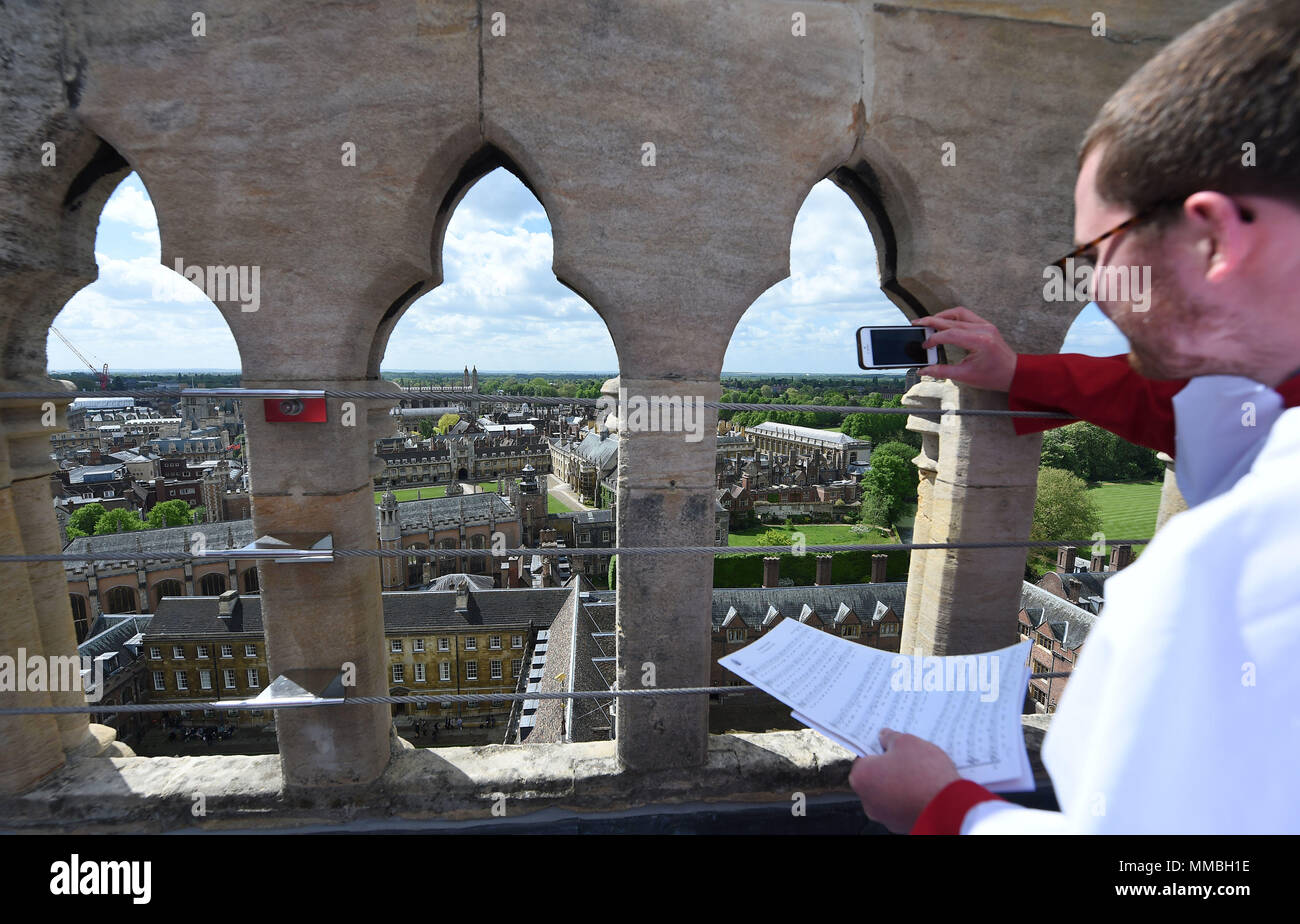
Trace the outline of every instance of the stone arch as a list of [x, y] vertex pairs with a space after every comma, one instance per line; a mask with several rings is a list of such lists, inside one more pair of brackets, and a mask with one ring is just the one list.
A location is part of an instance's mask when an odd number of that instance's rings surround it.
[[[424, 575], [426, 564], [432, 560], [422, 557], [412, 556], [404, 559], [406, 563], [406, 587], [419, 586], [424, 583]], [[429, 549], [428, 542], [414, 542], [405, 547], [412, 549]]]
[[240, 573], [239, 580], [241, 593], [251, 595], [260, 594], [260, 583], [258, 570], [255, 565], [246, 569]]
[[164, 597], [170, 597], [185, 596], [185, 590], [182, 582], [175, 579], [165, 579], [155, 583], [152, 589], [153, 600], [155, 611]]
[[219, 596], [227, 590], [227, 575], [222, 572], [210, 572], [199, 577], [199, 596]]
[[134, 588], [124, 585], [118, 585], [109, 589], [105, 595], [105, 612], [112, 614], [135, 613], [140, 612], [138, 595]]
[[[564, 238], [563, 221], [553, 203], [546, 184], [537, 183], [531, 178], [542, 174], [540, 165], [515, 145], [507, 141], [488, 141], [466, 156], [455, 159], [451, 151], [440, 154], [446, 163], [460, 163], [460, 168], [444, 178], [431, 229], [431, 273], [426, 280], [413, 280], [390, 304], [378, 321], [368, 355], [367, 377], [380, 378], [380, 367], [392, 333], [406, 311], [417, 299], [439, 287], [444, 280], [443, 257], [447, 227], [458, 205], [477, 182], [497, 169], [504, 169], [515, 177], [541, 205], [550, 226], [554, 247], [553, 271], [558, 281], [583, 299], [601, 317], [617, 351], [619, 342], [611, 327], [611, 319], [591, 297], [560, 268], [561, 242]], [[429, 179], [427, 187], [435, 196], [439, 194], [437, 184]], [[438, 169], [432, 159], [425, 176]]]

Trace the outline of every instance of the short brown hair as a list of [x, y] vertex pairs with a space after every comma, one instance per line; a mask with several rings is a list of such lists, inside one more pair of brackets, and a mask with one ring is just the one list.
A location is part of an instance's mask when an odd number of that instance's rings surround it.
[[[1094, 146], [1104, 145], [1096, 181], [1097, 193], [1106, 201], [1141, 211], [1162, 203], [1180, 202], [1201, 189], [1232, 195], [1256, 195], [1288, 199], [1300, 204], [1300, 3], [1295, 0], [1241, 0], [1214, 14], [1174, 40], [1141, 68], [1106, 103], [1087, 132], [1080, 150], [1080, 164]], [[1246, 142], [1255, 144], [1256, 166], [1243, 164]]]

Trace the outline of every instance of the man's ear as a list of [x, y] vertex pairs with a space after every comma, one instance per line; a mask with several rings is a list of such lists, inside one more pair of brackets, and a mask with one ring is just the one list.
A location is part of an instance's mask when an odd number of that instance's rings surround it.
[[1194, 237], [1197, 251], [1204, 262], [1200, 268], [1208, 282], [1218, 282], [1240, 269], [1252, 244], [1255, 229], [1252, 222], [1247, 222], [1234, 199], [1221, 193], [1201, 190], [1191, 196], [1183, 203], [1184, 218]]

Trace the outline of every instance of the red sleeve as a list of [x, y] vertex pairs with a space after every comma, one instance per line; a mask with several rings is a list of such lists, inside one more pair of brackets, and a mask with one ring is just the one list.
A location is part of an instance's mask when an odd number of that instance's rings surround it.
[[926, 806], [910, 831], [911, 835], [958, 835], [967, 812], [977, 804], [990, 800], [1005, 801], [979, 784], [964, 779], [952, 782], [937, 794]]
[[[1146, 378], [1131, 369], [1125, 356], [1095, 357], [1079, 354], [1019, 354], [1007, 400], [1011, 410], [1064, 412], [1108, 430], [1133, 443], [1173, 455], [1175, 447], [1175, 427], [1172, 399], [1188, 380], [1159, 381]], [[1071, 421], [1036, 418], [1012, 418], [1016, 434], [1034, 433], [1065, 425]]]

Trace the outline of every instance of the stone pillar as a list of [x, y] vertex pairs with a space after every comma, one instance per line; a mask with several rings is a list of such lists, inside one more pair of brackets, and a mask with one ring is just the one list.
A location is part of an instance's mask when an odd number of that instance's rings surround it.
[[[1029, 535], [1035, 498], [1040, 436], [1015, 436], [1009, 417], [942, 416], [938, 425], [938, 458], [932, 493], [926, 503], [928, 542], [1023, 540]], [[919, 647], [924, 655], [972, 654], [1014, 643], [1027, 549], [1019, 548], [978, 550], [942, 549], [925, 552], [920, 567], [914, 551], [901, 649], [905, 654]], [[1005, 395], [943, 383], [922, 381], [904, 397], [908, 403], [937, 400], [942, 409], [1006, 409]]]
[[826, 586], [832, 584], [832, 568], [833, 556], [829, 554], [817, 556], [816, 565], [815, 584], [818, 586]]
[[[614, 415], [620, 437], [617, 530], [619, 546], [710, 546], [714, 544], [714, 471], [717, 411], [696, 408], [698, 428], [691, 435], [680, 431], [648, 430], [633, 412], [635, 400], [653, 397], [680, 397], [685, 401], [719, 401], [721, 388], [716, 374], [710, 380], [612, 379], [601, 388], [604, 395], [618, 396], [620, 383], [628, 398], [628, 415]], [[619, 688], [640, 687], [649, 665], [653, 665], [655, 684], [661, 687], [706, 686], [710, 679], [713, 555], [619, 555], [616, 592], [618, 679]], [[618, 709], [617, 754], [621, 765], [632, 770], [701, 766], [707, 758], [707, 696], [622, 699]], [[701, 440], [692, 443], [685, 437], [698, 434]]]
[[[372, 453], [373, 440], [389, 433], [388, 402], [328, 399], [326, 423], [266, 422], [262, 400], [249, 401], [245, 407], [252, 488], [252, 506], [256, 535], [281, 537], [296, 547], [319, 533], [331, 533], [335, 548], [378, 548], [371, 468], [383, 465]], [[353, 695], [384, 695], [387, 691], [387, 658], [384, 648], [379, 558], [347, 558], [316, 564], [263, 562], [261, 596], [270, 678], [293, 671], [315, 670], [328, 679], [353, 664], [356, 684], [347, 691]], [[390, 707], [379, 704], [278, 711], [276, 722], [282, 768], [287, 786], [324, 786], [371, 782], [383, 772], [389, 759]], [[344, 390], [386, 390], [387, 383], [372, 381], [277, 381], [246, 373], [244, 385], [251, 388], [336, 388]]]
[[[50, 478], [54, 468], [49, 456], [51, 434], [66, 429], [66, 408], [70, 400], [5, 402], [0, 411], [0, 427], [7, 442], [8, 472], [6, 482], [10, 484], [12, 509], [21, 533], [21, 544], [28, 553], [55, 553], [62, 550], [61, 536], [53, 511]], [[40, 644], [27, 646], [29, 654], [68, 657], [78, 656], [75, 628], [68, 599], [67, 580], [63, 565], [58, 562], [40, 562], [24, 565]], [[101, 738], [105, 744], [113, 740], [112, 731], [101, 727], [97, 736], [91, 733], [88, 714], [62, 714], [54, 717], [61, 747], [70, 754], [99, 753]], [[83, 705], [86, 701], [82, 690], [67, 690], [49, 693], [49, 704], [59, 706]], [[55, 389], [55, 382], [47, 379], [26, 385], [47, 390]]]
[[1174, 458], [1165, 453], [1159, 452], [1156, 457], [1165, 464], [1165, 473], [1157, 516], [1156, 531], [1160, 530], [1170, 518], [1188, 508], [1188, 504], [1181, 494], [1177, 484]]
[[[922, 449], [912, 460], [918, 469], [918, 504], [914, 522], [912, 541], [918, 545], [931, 542], [931, 518], [938, 466], [939, 446], [939, 417], [930, 415], [924, 416], [908, 415], [906, 428], [922, 434]], [[942, 554], [937, 550], [913, 550], [910, 554], [904, 614], [900, 640], [900, 652], [911, 653], [915, 646], [915, 628], [918, 623], [922, 594], [921, 590], [925, 585], [927, 570], [935, 557]], [[901, 400], [904, 406], [926, 409], [938, 409], [947, 384], [927, 378], [907, 392]]]
[[[17, 793], [29, 788], [42, 777], [63, 764], [64, 756], [59, 725], [53, 715], [0, 717], [0, 793]], [[5, 604], [0, 610], [0, 654], [14, 658], [45, 655], [27, 565], [19, 563], [0, 563], [0, 588]], [[7, 442], [0, 438], [0, 554], [25, 554], [24, 537], [15, 507]], [[0, 690], [0, 706], [12, 708], [50, 706], [50, 693]], [[47, 510], [48, 519], [53, 523], [52, 510]]]

